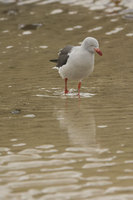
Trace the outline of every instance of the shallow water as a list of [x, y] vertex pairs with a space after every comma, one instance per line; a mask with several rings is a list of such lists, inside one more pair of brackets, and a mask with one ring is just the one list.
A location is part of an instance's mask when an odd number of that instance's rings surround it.
[[[77, 200], [129, 200], [133, 199], [133, 127], [133, 83], [132, 78], [133, 74], [132, 57], [133, 35], [133, 14], [132, 1], [122, 1], [117, 5], [109, 1], [101, 1], [100, 10], [97, 10], [96, 5], [92, 4], [88, 1], [74, 1], [36, 1], [35, 3], [27, 4], [28, 1], [24, 1], [13, 3], [0, 4], [0, 80], [0, 125], [1, 129], [0, 134], [1, 138], [0, 143], [0, 199], [9, 200], [28, 200], [49, 200], [53, 199], [62, 200], [68, 199]], [[82, 82], [80, 99], [77, 94], [77, 82], [68, 82], [69, 92], [68, 96], [63, 94], [64, 82], [59, 76], [56, 70], [52, 70], [53, 64], [48, 61], [52, 58], [56, 58], [58, 50], [67, 44], [78, 45], [86, 36], [92, 36], [97, 38], [100, 43], [100, 47], [103, 52], [103, 57], [96, 56], [95, 69], [92, 75], [87, 79]]]

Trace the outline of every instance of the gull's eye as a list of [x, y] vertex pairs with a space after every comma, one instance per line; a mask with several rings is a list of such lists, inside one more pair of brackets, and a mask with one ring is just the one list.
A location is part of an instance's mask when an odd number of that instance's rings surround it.
[[94, 45], [90, 45], [90, 47], [94, 47]]

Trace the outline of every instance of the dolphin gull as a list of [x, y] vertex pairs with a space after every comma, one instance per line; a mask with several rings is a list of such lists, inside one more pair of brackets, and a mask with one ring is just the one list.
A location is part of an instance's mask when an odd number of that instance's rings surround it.
[[67, 85], [67, 81], [70, 80], [77, 80], [79, 81], [78, 86], [78, 94], [80, 94], [81, 83], [82, 79], [86, 78], [87, 77], [93, 72], [94, 68], [94, 53], [97, 52], [101, 57], [102, 55], [102, 53], [100, 49], [99, 48], [99, 44], [97, 40], [95, 38], [91, 37], [88, 37], [84, 39], [80, 46], [74, 46], [68, 45], [62, 49], [60, 50], [59, 55], [57, 59], [50, 60], [51, 62], [55, 62], [57, 63], [56, 66], [60, 75], [65, 81], [65, 94], [69, 93], [68, 92]]

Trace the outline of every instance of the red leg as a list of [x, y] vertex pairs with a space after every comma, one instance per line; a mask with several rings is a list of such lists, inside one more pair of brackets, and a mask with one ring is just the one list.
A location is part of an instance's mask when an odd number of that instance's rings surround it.
[[65, 94], [69, 93], [68, 92], [67, 85], [67, 80], [69, 79], [65, 78]]
[[78, 85], [78, 95], [80, 95], [81, 82], [81, 80]]

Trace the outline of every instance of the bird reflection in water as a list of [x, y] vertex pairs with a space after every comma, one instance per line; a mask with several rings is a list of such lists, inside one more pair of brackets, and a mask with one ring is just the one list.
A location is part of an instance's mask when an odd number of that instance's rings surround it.
[[[96, 127], [95, 118], [93, 113], [93, 109], [87, 105], [86, 104], [83, 100], [81, 103], [81, 99], [77, 99], [77, 102], [73, 101], [70, 102], [69, 107], [67, 101], [66, 104], [63, 109], [61, 108], [60, 110], [56, 109], [56, 114], [58, 122], [59, 120], [60, 127], [62, 130], [65, 129], [67, 131], [70, 144], [71, 145], [75, 145], [79, 147], [85, 148], [87, 151], [88, 149], [93, 151], [93, 149], [97, 148], [96, 139]], [[68, 100], [67, 98], [66, 101]]]

